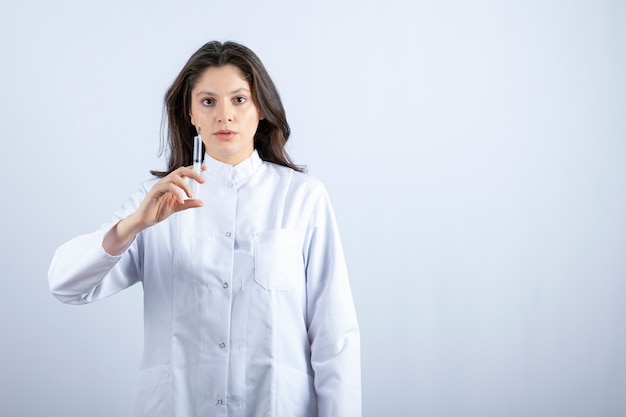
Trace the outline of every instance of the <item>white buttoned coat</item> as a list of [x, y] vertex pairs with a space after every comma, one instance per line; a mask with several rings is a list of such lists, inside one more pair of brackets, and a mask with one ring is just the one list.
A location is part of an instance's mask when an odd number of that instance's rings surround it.
[[142, 282], [144, 294], [144, 348], [133, 416], [168, 417], [218, 416], [241, 417], [359, 417], [361, 412], [360, 360], [359, 331], [343, 253], [331, 205], [324, 186], [311, 176], [261, 160], [255, 151], [248, 159], [233, 167], [205, 156], [204, 184], [199, 185], [204, 207], [183, 211], [140, 233], [120, 256], [111, 256], [102, 249], [102, 239], [113, 226], [136, 209], [156, 179], [147, 181], [114, 216], [113, 220], [96, 232], [75, 238], [57, 249], [49, 270], [49, 282], [52, 293], [61, 301], [72, 304], [88, 303], [113, 294], [138, 282]]

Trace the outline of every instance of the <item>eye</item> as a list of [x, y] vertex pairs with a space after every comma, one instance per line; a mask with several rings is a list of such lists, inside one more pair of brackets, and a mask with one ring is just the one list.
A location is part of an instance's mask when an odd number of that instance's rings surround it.
[[247, 100], [246, 98], [242, 96], [239, 96], [234, 98], [234, 102], [238, 104], [242, 104], [246, 102]]
[[208, 106], [212, 105], [214, 102], [214, 100], [210, 98], [204, 98], [201, 102], [203, 105]]

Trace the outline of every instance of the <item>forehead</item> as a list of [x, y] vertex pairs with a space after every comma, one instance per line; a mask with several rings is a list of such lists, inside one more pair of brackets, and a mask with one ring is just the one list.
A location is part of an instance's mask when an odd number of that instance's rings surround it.
[[228, 64], [228, 65], [218, 67], [216, 66], [209, 67], [201, 73], [192, 91], [192, 93], [199, 91], [209, 91], [218, 94], [234, 91], [241, 88], [245, 88], [249, 90], [250, 86], [246, 78], [240, 69], [233, 65]]

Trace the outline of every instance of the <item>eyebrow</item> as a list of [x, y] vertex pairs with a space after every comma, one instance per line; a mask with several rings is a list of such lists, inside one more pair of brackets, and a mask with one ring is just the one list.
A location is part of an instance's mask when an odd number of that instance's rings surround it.
[[[251, 93], [249, 92], [251, 91], [244, 87], [242, 87], [227, 93], [230, 95], [236, 94], [240, 92], [246, 92]], [[207, 91], [201, 91], [197, 93], [196, 92], [196, 96], [203, 95], [209, 95], [213, 96], [217, 95], [217, 94]]]

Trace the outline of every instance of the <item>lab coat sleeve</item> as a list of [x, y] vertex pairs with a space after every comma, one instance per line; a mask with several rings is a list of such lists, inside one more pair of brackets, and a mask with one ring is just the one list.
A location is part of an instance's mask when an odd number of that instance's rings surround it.
[[326, 190], [322, 187], [310, 222], [308, 254], [306, 261], [308, 331], [311, 349], [311, 362], [314, 373], [314, 384], [318, 401], [319, 417], [361, 417], [361, 407], [360, 335], [348, 277], [347, 269], [335, 219]]
[[102, 248], [102, 242], [107, 233], [122, 219], [134, 211], [145, 195], [143, 188], [133, 195], [122, 208], [115, 213], [112, 221], [104, 225], [97, 231], [74, 238], [59, 247], [55, 252], [48, 273], [49, 287], [54, 296], [62, 302], [70, 304], [85, 304], [101, 299], [116, 293], [134, 284], [140, 280], [141, 263], [140, 258], [140, 243], [141, 237], [134, 239], [119, 256], [111, 256]]

